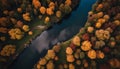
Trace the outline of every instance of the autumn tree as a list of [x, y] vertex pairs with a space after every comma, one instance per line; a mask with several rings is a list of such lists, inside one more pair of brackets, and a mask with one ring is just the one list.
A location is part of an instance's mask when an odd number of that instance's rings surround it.
[[44, 22], [47, 23], [51, 20], [50, 19], [48, 16], [46, 17]]
[[23, 14], [23, 19], [26, 21], [31, 21], [30, 14], [31, 13], [26, 12], [28, 13]]
[[59, 7], [59, 10], [63, 12], [64, 12], [64, 4], [62, 2]]
[[33, 6], [37, 9], [41, 7], [41, 4], [39, 0], [32, 0]]
[[46, 10], [47, 9], [43, 6], [41, 7], [40, 8], [40, 12], [41, 14], [45, 14]]
[[14, 54], [15, 54], [16, 48], [16, 46], [11, 44], [7, 44], [9, 45], [5, 45], [1, 51], [0, 54], [2, 56], [10, 56]]
[[27, 25], [23, 25], [22, 29], [26, 32], [30, 31], [29, 30], [29, 26]]
[[50, 15], [54, 14], [53, 10], [51, 9], [53, 8], [47, 8], [46, 11], [47, 14]]
[[34, 15], [38, 15], [38, 13], [37, 9], [33, 9], [33, 11]]
[[50, 7], [53, 11], [55, 8], [55, 3], [54, 2], [50, 2], [49, 5], [49, 9]]
[[24, 33], [18, 28], [14, 28], [16, 29], [10, 29], [10, 31], [8, 32], [10, 36], [11, 39], [17, 39], [18, 40], [22, 38]]
[[65, 5], [64, 8], [64, 13], [68, 14], [69, 13], [73, 10], [72, 9], [69, 5]]
[[22, 28], [23, 24], [23, 22], [19, 20], [19, 22], [18, 20], [16, 24], [15, 27]]
[[0, 27], [0, 33], [7, 33], [8, 31], [8, 29], [3, 27]]
[[17, 19], [13, 18], [10, 18], [11, 22], [14, 24], [18, 23], [17, 22]]
[[0, 20], [0, 26], [2, 26], [6, 27], [11, 25], [10, 20], [6, 17], [1, 17]]
[[3, 13], [3, 14], [8, 15], [9, 13], [9, 11], [8, 10], [4, 10]]
[[26, 12], [32, 12], [33, 9], [31, 4], [28, 4], [26, 8]]
[[15, 12], [16, 11], [11, 10], [13, 11], [9, 11], [9, 16], [12, 17], [14, 16]]
[[70, 0], [66, 0], [65, 2], [65, 6], [66, 5], [70, 6], [72, 3], [72, 1]]
[[6, 39], [6, 37], [5, 36], [1, 36], [0, 39], [1, 41], [5, 41]]
[[33, 31], [29, 31], [28, 34], [29, 35], [33, 35]]
[[61, 13], [62, 15], [61, 11], [57, 10], [59, 11], [56, 11], [56, 17], [61, 17]]
[[17, 11], [20, 13], [22, 13], [22, 8], [20, 7], [16, 9], [18, 10]]

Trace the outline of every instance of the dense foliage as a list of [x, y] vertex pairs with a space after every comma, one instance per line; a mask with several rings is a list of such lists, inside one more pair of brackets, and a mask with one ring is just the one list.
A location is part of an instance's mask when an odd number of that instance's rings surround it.
[[56, 69], [54, 68], [63, 69], [120, 69], [120, 18], [120, 0], [99, 0], [93, 5], [93, 9], [89, 12], [88, 13], [88, 19], [84, 27], [80, 29], [80, 32], [71, 39], [67, 41], [60, 44], [55, 45], [52, 49], [48, 50], [47, 54], [39, 60], [36, 64], [34, 68], [37, 69]]
[[[75, 1], [67, 0], [9, 0], [11, 1], [5, 0], [0, 0], [0, 54], [0, 59], [5, 59], [7, 61], [10, 57], [10, 61], [12, 57], [13, 59], [17, 56], [14, 54], [16, 54], [20, 53], [23, 49], [24, 48], [29, 44], [31, 40], [37, 36], [41, 32], [52, 25], [54, 23], [56, 23], [62, 19], [62, 17], [63, 17], [71, 12], [73, 7], [72, 6], [72, 2], [74, 2]], [[44, 26], [44, 28], [40, 28], [36, 26]], [[61, 7], [62, 4], [65, 7]], [[13, 54], [13, 48], [15, 49]], [[10, 48], [7, 46], [10, 45]], [[78, 4], [77, 2], [76, 5]], [[12, 50], [12, 54], [11, 52]], [[9, 49], [11, 50], [8, 50]]]

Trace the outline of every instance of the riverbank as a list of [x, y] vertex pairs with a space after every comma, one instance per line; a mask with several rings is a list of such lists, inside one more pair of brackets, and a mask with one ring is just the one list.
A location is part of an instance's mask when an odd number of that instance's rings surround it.
[[[1, 51], [2, 49], [2, 48], [6, 46], [3, 45], [10, 44], [15, 45], [16, 46], [16, 50], [15, 53], [10, 56], [5, 57], [7, 56], [2, 56], [0, 57], [1, 59], [0, 58], [1, 64], [0, 65], [2, 66], [0, 66], [2, 69], [6, 69], [6, 66], [8, 66], [13, 62], [13, 59], [14, 61], [24, 49], [28, 46], [29, 46], [29, 45], [32, 41], [33, 40], [45, 30], [55, 24], [52, 23], [56, 23], [60, 21], [66, 16], [69, 14], [71, 13], [71, 10], [68, 14], [67, 12], [67, 15], [65, 14], [64, 14], [59, 18], [57, 19], [59, 20], [55, 20], [51, 21], [47, 24], [44, 23], [44, 18], [45, 20], [46, 15], [41, 17], [41, 16], [38, 18], [34, 17], [37, 19], [31, 21], [30, 24], [27, 24], [28, 21], [23, 21], [23, 22], [29, 26], [29, 31], [25, 32], [24, 34], [24, 38], [23, 38], [19, 40], [14, 40], [8, 39], [8, 41], [6, 41], [7, 39], [5, 41], [1, 41], [4, 42], [0, 45], [2, 45], [1, 47]], [[16, 14], [15, 18], [16, 17], [22, 21], [21, 17], [21, 13], [19, 14], [17, 14], [18, 12], [14, 14]], [[72, 10], [73, 9], [77, 6], [79, 2], [78, 2], [72, 6]], [[56, 17], [55, 13], [54, 15], [50, 16], [51, 19], [56, 18]], [[39, 25], [40, 26], [42, 26], [42, 29], [38, 27], [38, 28], [35, 27]], [[3, 35], [1, 37], [5, 35], [3, 33]], [[76, 0], [76, 1], [80, 1], [78, 0]], [[21, 22], [20, 25], [22, 24]], [[2, 67], [4, 67], [5, 65], [5, 68]], [[75, 0], [74, 1], [73, 1], [74, 3]], [[29, 18], [28, 19], [29, 21]]]

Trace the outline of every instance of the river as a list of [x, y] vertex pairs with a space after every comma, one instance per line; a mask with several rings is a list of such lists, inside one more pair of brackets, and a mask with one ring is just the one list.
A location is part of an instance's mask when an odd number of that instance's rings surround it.
[[81, 0], [79, 6], [69, 15], [71, 16], [67, 18], [62, 20], [60, 24], [56, 24], [51, 28], [50, 29], [45, 31], [34, 40], [32, 42], [28, 48], [27, 48], [22, 52], [11, 66], [11, 69], [32, 69], [34, 65], [39, 59], [41, 57], [45, 55], [47, 51], [47, 49], [51, 48], [53, 45], [59, 42], [62, 42], [69, 39], [79, 32], [80, 28], [83, 27], [87, 19], [88, 13], [89, 10], [90, 12], [92, 5], [97, 1], [95, 0]]

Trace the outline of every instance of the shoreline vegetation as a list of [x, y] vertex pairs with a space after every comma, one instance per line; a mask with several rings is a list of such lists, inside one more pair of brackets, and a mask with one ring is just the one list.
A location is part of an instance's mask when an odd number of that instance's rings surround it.
[[120, 69], [120, 7], [120, 0], [98, 0], [93, 6], [91, 10], [91, 11], [88, 12], [88, 19], [84, 27], [80, 29], [80, 32], [72, 38], [71, 39], [61, 43], [54, 45], [52, 49], [49, 49], [44, 57], [40, 58], [40, 60], [35, 64], [33, 69], [52, 69], [56, 68], [61, 69]]
[[4, 69], [8, 69], [7, 68], [26, 47], [29, 46], [30, 43], [45, 30], [49, 29], [51, 27], [55, 24], [59, 23], [64, 18], [66, 18], [66, 16], [70, 15], [71, 12], [76, 8], [79, 3], [79, 0], [19, 0], [17, 1], [11, 0], [7, 2], [7, 0], [0, 0], [0, 3], [3, 3], [1, 4], [0, 5], [0, 35], [1, 33], [0, 38], [0, 68]]

